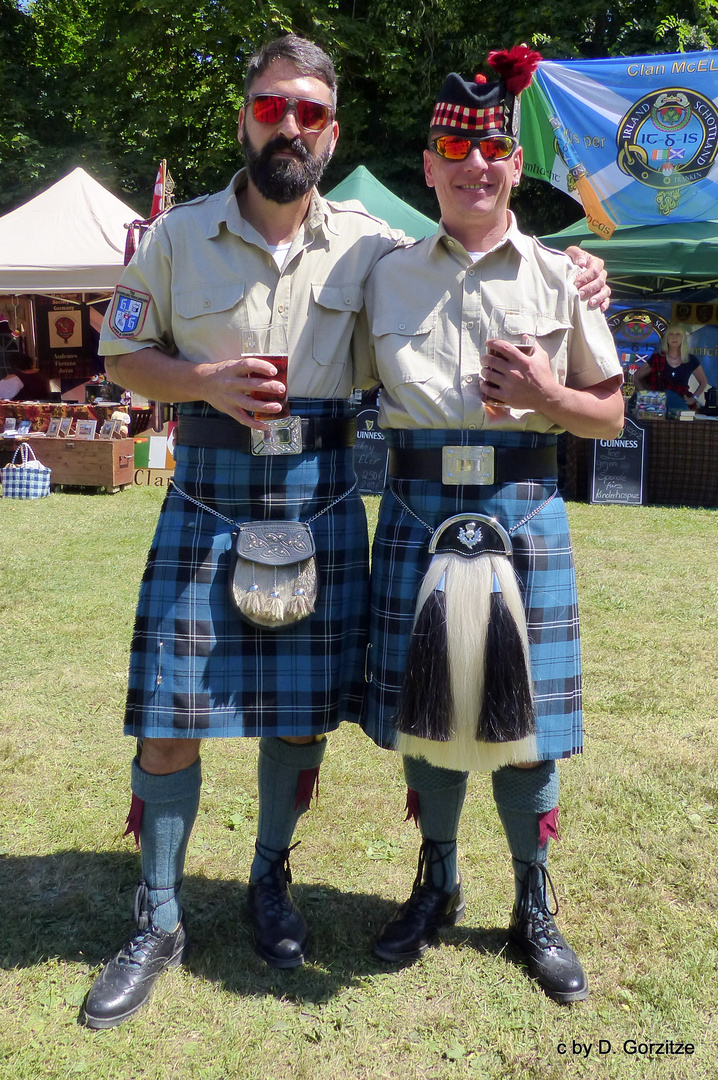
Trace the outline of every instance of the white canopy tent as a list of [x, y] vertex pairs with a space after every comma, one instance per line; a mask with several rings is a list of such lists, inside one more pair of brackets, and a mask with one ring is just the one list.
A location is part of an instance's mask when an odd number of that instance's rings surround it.
[[26, 295], [31, 294], [58, 295], [66, 293], [107, 292], [115, 288], [123, 267], [126, 231], [125, 224], [142, 217], [108, 191], [81, 168], [77, 168], [50, 188], [15, 210], [0, 218], [0, 294]]

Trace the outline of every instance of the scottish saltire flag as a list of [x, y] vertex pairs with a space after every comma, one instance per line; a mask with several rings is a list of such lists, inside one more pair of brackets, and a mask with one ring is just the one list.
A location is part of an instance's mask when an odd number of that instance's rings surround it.
[[653, 224], [674, 221], [710, 220], [718, 218], [718, 52], [707, 51], [586, 61], [541, 61], [531, 86], [521, 95], [521, 141], [524, 148], [526, 175], [545, 180], [583, 203], [589, 226], [594, 232], [609, 237], [616, 224]]

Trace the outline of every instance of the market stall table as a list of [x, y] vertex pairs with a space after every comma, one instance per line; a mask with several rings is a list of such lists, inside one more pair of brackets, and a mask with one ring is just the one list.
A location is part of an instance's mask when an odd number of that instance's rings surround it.
[[[4, 427], [6, 418], [16, 418], [18, 425], [21, 420], [31, 420], [31, 432], [46, 432], [51, 417], [71, 417], [75, 420], [97, 420], [98, 430], [104, 421], [110, 419], [113, 412], [119, 409], [129, 411], [117, 403], [100, 403], [86, 404], [66, 402], [24, 402], [0, 401], [0, 433]], [[131, 437], [146, 430], [152, 424], [152, 409], [148, 407], [133, 407], [129, 410], [130, 418], [129, 433]]]
[[113, 493], [133, 483], [134, 475], [134, 443], [131, 438], [111, 439], [49, 438], [42, 435], [31, 435], [0, 440], [0, 467], [10, 462], [20, 442], [28, 441], [37, 459], [52, 470], [50, 487], [86, 487]]

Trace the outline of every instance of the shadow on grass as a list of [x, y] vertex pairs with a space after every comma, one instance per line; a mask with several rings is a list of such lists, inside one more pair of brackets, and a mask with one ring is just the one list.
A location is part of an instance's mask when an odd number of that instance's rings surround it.
[[[188, 966], [191, 973], [219, 984], [225, 990], [243, 996], [273, 995], [299, 1002], [323, 1002], [367, 976], [397, 969], [377, 959], [372, 952], [372, 939], [396, 908], [396, 904], [372, 894], [344, 892], [327, 886], [295, 882], [291, 890], [312, 931], [306, 965], [283, 973], [269, 967], [253, 953], [251, 928], [246, 913], [247, 884], [236, 880], [215, 880], [196, 875], [185, 878], [183, 893], [192, 948]], [[0, 858], [0, 969], [27, 968], [55, 958], [96, 967], [113, 954], [132, 933], [131, 911], [138, 864], [134, 853], [96, 853], [71, 850], [50, 855]], [[505, 950], [506, 932], [496, 929], [473, 929], [464, 925], [441, 932], [444, 944], [496, 955]]]

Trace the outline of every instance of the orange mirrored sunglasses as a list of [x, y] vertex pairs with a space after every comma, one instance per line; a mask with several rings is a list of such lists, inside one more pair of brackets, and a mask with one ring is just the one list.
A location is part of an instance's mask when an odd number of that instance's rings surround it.
[[468, 157], [474, 147], [478, 147], [484, 160], [488, 162], [507, 159], [512, 155], [518, 144], [517, 139], [507, 135], [502, 135], [478, 137], [469, 137], [454, 135], [444, 135], [432, 140], [429, 149], [444, 159], [452, 161], [463, 161]]
[[251, 104], [252, 116], [257, 122], [272, 125], [279, 124], [289, 109], [294, 112], [299, 126], [308, 131], [321, 132], [333, 118], [332, 109], [326, 104], [312, 99], [288, 97], [282, 95], [257, 93], [248, 96], [247, 103]]

